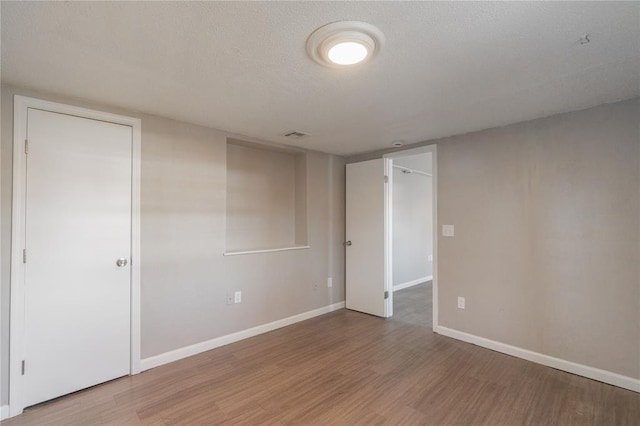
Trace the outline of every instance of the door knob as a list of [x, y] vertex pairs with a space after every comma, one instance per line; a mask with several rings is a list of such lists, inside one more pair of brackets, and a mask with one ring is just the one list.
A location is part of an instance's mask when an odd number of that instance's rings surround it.
[[349, 240], [350, 241], [347, 241], [343, 244], [346, 246], [351, 246], [352, 244], [353, 243]]
[[123, 267], [127, 265], [128, 261], [126, 258], [119, 258], [118, 260], [117, 258], [116, 265], [119, 267]]

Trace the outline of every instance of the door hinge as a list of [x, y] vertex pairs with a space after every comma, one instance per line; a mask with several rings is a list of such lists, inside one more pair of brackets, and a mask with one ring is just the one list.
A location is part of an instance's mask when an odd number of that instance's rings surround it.
[[24, 375], [25, 373], [25, 360], [22, 360], [21, 365], [21, 374]]
[[25, 154], [28, 154], [28, 140], [25, 139]]
[[389, 178], [386, 174], [384, 177], [384, 183], [388, 183], [389, 182]]
[[389, 291], [385, 291], [384, 294], [384, 299], [388, 299], [389, 297]]
[[26, 264], [27, 258], [27, 256], [26, 249], [23, 249], [23, 263]]

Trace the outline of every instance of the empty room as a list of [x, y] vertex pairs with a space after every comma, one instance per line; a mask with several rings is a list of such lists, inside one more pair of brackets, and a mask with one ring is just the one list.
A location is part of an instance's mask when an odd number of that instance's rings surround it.
[[640, 2], [419, 2], [377, 1], [39, 2], [0, 1], [0, 419], [2, 425], [259, 425], [640, 425]]

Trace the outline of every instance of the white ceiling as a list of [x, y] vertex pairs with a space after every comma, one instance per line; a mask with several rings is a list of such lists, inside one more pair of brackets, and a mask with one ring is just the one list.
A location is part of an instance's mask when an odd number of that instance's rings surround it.
[[[640, 3], [515, 2], [511, 3], [351, 2], [136, 2], [82, 3], [60, 2], [1, 2], [1, 38], [2, 81], [9, 83], [187, 121], [270, 141], [286, 143], [337, 154], [350, 154], [390, 147], [392, 140], [404, 140], [406, 144], [502, 125], [634, 97], [640, 95]], [[308, 35], [321, 25], [338, 20], [360, 20], [376, 25], [386, 35], [386, 44], [376, 60], [359, 68], [344, 70], [323, 68], [308, 58], [304, 46]], [[294, 141], [281, 135], [294, 129], [313, 135]], [[578, 41], [583, 34], [590, 33], [591, 43], [581, 46]]]

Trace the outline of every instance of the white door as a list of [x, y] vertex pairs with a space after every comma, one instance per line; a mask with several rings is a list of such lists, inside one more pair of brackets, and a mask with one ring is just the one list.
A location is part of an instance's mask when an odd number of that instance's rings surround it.
[[130, 362], [130, 295], [132, 127], [29, 108], [27, 117], [26, 232], [24, 373], [25, 393], [25, 407], [128, 374]]
[[347, 164], [346, 171], [346, 308], [382, 317], [388, 317], [392, 315], [389, 256], [386, 250], [391, 244], [385, 244], [388, 234], [389, 213], [385, 203], [389, 184], [385, 178], [385, 172], [389, 166], [385, 158], [355, 163]]

